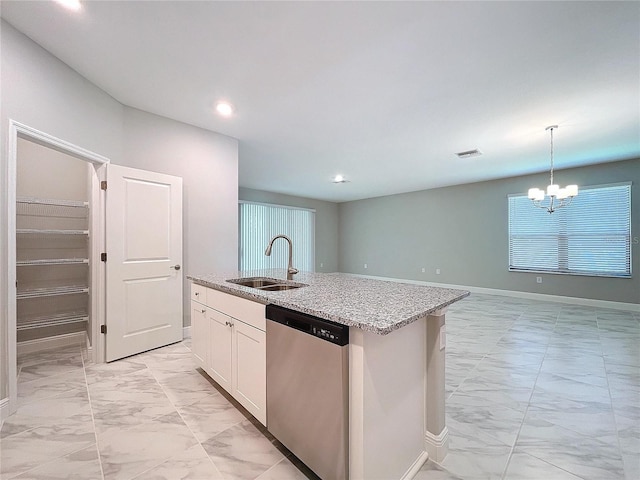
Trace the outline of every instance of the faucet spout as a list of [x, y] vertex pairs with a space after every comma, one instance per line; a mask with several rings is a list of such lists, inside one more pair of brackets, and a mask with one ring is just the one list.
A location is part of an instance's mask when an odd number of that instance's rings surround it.
[[285, 235], [281, 234], [273, 237], [270, 241], [265, 251], [265, 256], [270, 256], [271, 254], [273, 244], [276, 239], [281, 238], [285, 239], [289, 245], [289, 252], [287, 274], [287, 279], [292, 280], [293, 275], [298, 273], [300, 271], [292, 266], [292, 258], [293, 248], [291, 239]]

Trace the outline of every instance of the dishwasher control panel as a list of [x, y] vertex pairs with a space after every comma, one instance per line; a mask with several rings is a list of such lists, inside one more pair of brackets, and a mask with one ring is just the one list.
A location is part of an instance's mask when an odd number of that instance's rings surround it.
[[300, 312], [270, 304], [266, 306], [266, 318], [284, 325], [340, 346], [348, 345], [349, 341], [349, 328], [350, 327]]

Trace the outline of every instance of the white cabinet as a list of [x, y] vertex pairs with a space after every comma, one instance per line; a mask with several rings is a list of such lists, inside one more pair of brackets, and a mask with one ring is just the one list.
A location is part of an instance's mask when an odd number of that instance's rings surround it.
[[258, 303], [192, 283], [191, 293], [192, 305], [192, 349], [194, 361], [215, 381], [229, 393], [265, 426], [266, 424], [266, 331], [265, 306]]
[[210, 358], [209, 365], [211, 377], [221, 386], [230, 393], [235, 396], [233, 390], [233, 357], [232, 352], [234, 328], [234, 319], [210, 307], [207, 313], [207, 319], [209, 323], [210, 333]]
[[266, 332], [238, 321], [235, 325], [235, 334], [233, 338], [233, 344], [235, 367], [235, 398], [266, 426], [266, 363], [265, 359], [266, 349]]
[[191, 301], [191, 326], [192, 348], [192, 354], [202, 368], [209, 362], [209, 344], [208, 339], [210, 335], [209, 332], [209, 324], [206, 315], [206, 306], [195, 301]]

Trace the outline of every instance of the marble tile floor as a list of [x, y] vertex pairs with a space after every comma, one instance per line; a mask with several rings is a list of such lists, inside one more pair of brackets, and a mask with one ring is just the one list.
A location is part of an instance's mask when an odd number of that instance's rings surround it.
[[[441, 464], [428, 461], [415, 478], [421, 480], [474, 480], [478, 479], [537, 480], [636, 480], [640, 478], [640, 314], [587, 307], [476, 294], [452, 306], [447, 313], [447, 422], [450, 432], [450, 452]], [[69, 348], [19, 357], [19, 411], [4, 421], [0, 433], [0, 479], [183, 479], [280, 480], [316, 478], [227, 394], [219, 390], [191, 361], [189, 340], [109, 364], [92, 365], [79, 348]]]

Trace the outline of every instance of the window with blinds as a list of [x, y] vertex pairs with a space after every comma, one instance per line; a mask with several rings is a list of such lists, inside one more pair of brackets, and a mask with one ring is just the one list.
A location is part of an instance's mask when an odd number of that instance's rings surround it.
[[270, 240], [278, 234], [283, 234], [289, 237], [293, 243], [293, 266], [299, 270], [313, 272], [315, 268], [315, 211], [309, 209], [241, 201], [239, 205], [239, 264], [241, 270], [247, 270], [277, 268], [286, 268], [288, 263], [288, 243], [283, 239], [276, 240], [273, 246], [271, 256], [266, 256], [265, 251]]
[[569, 206], [550, 213], [533, 205], [526, 195], [510, 195], [508, 199], [509, 215], [509, 270], [599, 276], [631, 277], [631, 183], [582, 188]]

